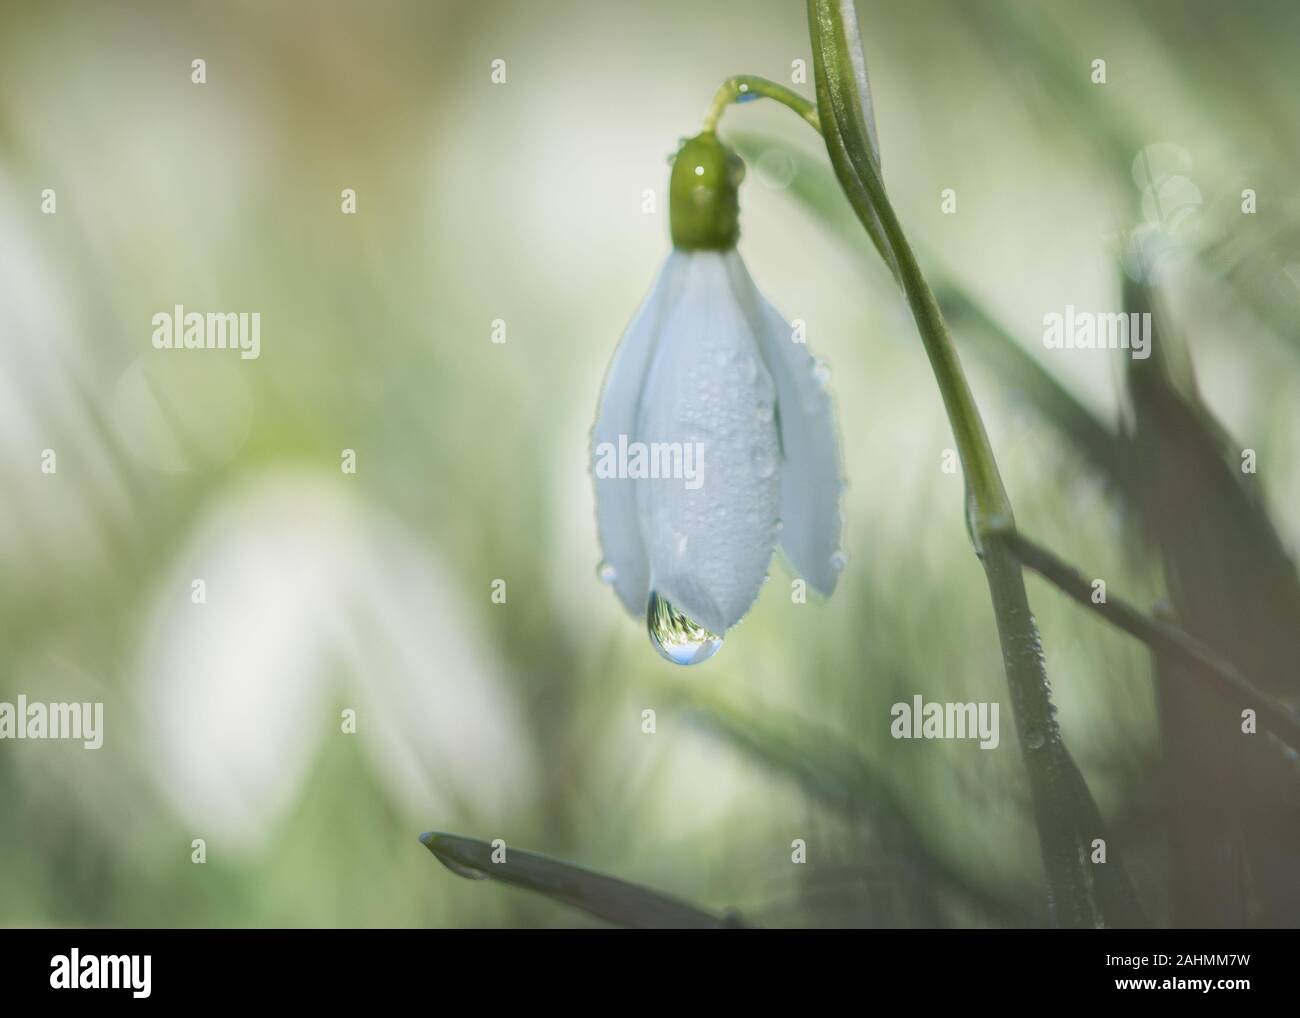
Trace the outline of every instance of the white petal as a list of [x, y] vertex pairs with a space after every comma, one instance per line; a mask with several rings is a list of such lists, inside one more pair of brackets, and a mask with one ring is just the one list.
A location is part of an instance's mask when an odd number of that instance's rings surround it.
[[781, 467], [781, 544], [794, 570], [816, 590], [827, 595], [834, 590], [842, 564], [839, 554], [841, 535], [840, 497], [842, 488], [840, 457], [832, 403], [805, 343], [794, 342], [792, 329], [757, 289], [737, 251], [726, 255], [732, 285], [740, 303], [747, 308], [758, 336], [763, 357], [775, 383], [783, 460]]
[[613, 587], [628, 610], [639, 616], [645, 613], [649, 590], [649, 563], [639, 527], [634, 483], [626, 478], [597, 478], [594, 467], [598, 450], [605, 442], [617, 447], [621, 435], [631, 442], [647, 369], [665, 315], [680, 293], [690, 255], [674, 250], [665, 262], [650, 293], [627, 328], [618, 346], [605, 379], [592, 436], [593, 474], [596, 495], [598, 528], [605, 563], [614, 570]]
[[643, 535], [651, 563], [651, 586], [694, 620], [720, 636], [749, 610], [767, 574], [775, 542], [779, 502], [779, 443], [772, 411], [776, 392], [759, 351], [753, 329], [730, 284], [726, 256], [716, 252], [692, 252], [682, 294], [664, 323], [644, 387], [636, 436], [653, 450], [656, 443], [670, 443], [674, 448], [695, 453], [698, 478], [638, 480], [636, 485]]

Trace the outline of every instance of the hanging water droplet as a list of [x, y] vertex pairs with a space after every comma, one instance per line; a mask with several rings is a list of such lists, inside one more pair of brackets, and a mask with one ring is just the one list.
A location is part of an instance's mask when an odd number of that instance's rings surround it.
[[831, 555], [829, 563], [832, 571], [838, 574], [843, 572], [847, 564], [847, 559], [843, 552], [837, 551]]
[[813, 375], [816, 381], [821, 385], [827, 384], [831, 376], [831, 372], [829, 366], [823, 361], [819, 359], [814, 361], [813, 370]]
[[613, 584], [617, 577], [615, 566], [603, 560], [597, 566], [596, 573], [599, 580], [606, 585]]
[[647, 629], [653, 645], [660, 655], [670, 662], [680, 665], [693, 665], [708, 660], [722, 646], [723, 638], [715, 635], [679, 610], [666, 599], [651, 590], [647, 612]]

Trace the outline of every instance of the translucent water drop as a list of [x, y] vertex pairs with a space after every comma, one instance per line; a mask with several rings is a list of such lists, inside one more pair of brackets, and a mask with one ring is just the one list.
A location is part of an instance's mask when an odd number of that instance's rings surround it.
[[823, 361], [819, 359], [814, 361], [813, 370], [813, 376], [819, 384], [824, 385], [828, 382], [831, 376], [831, 372], [829, 366]]
[[680, 665], [693, 665], [708, 660], [722, 647], [723, 638], [715, 635], [675, 607], [665, 598], [651, 591], [647, 612], [647, 628], [652, 643], [660, 655], [670, 662]]
[[771, 478], [776, 471], [777, 465], [775, 458], [764, 449], [757, 449], [753, 456], [753, 468], [755, 473], [759, 478], [766, 479]]
[[797, 166], [790, 153], [782, 149], [774, 148], [767, 150], [761, 154], [755, 164], [755, 168], [760, 181], [766, 186], [774, 190], [783, 190], [789, 187], [797, 175]]
[[837, 551], [831, 555], [829, 564], [833, 572], [838, 574], [843, 572], [847, 564], [847, 559], [843, 552]]
[[617, 577], [616, 568], [606, 561], [602, 560], [598, 565], [596, 571], [598, 579], [603, 583], [608, 585], [614, 583]]

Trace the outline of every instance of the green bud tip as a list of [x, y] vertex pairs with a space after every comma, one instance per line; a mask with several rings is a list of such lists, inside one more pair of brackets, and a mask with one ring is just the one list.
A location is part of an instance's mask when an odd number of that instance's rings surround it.
[[738, 190], [745, 173], [744, 163], [736, 153], [721, 142], [713, 131], [705, 131], [684, 141], [674, 158], [669, 187], [671, 237], [675, 247], [682, 250], [731, 250], [739, 239], [739, 211]]

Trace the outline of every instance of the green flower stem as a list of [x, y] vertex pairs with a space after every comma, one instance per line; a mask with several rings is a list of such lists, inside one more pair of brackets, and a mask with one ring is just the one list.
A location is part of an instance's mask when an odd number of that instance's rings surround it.
[[788, 107], [816, 130], [822, 131], [815, 104], [782, 85], [758, 76], [740, 75], [728, 79], [719, 87], [705, 115], [703, 129], [706, 133], [716, 131], [717, 125], [727, 106], [754, 96], [772, 99]]
[[[817, 106], [786, 87], [757, 76], [739, 75], [726, 80], [718, 89], [705, 116], [703, 132], [710, 133], [716, 132], [718, 122], [728, 106], [739, 101], [742, 95], [756, 94], [775, 100], [793, 111], [820, 134], [824, 134]], [[870, 239], [900, 283], [898, 267], [878, 222], [873, 219], [867, 226]], [[866, 194], [859, 194], [860, 202], [867, 204]], [[846, 190], [851, 185], [841, 181]]]
[[1006, 540], [1024, 566], [1043, 577], [1076, 602], [1093, 610], [1105, 620], [1144, 643], [1154, 652], [1165, 654], [1188, 666], [1189, 671], [1214, 682], [1221, 692], [1236, 698], [1244, 705], [1254, 708], [1262, 725], [1294, 750], [1300, 751], [1300, 716], [1262, 691], [1232, 665], [1217, 658], [1212, 651], [1178, 626], [1148, 615], [1108, 590], [1105, 602], [1093, 602], [1092, 579], [1045, 548], [1019, 533], [1009, 532]]
[[1078, 798], [1088, 795], [1061, 739], [1054, 717], [1037, 628], [1030, 613], [1021, 566], [1007, 537], [1015, 529], [1012, 510], [981, 418], [942, 315], [884, 189], [872, 140], [864, 58], [857, 39], [857, 14], [852, 0], [807, 0], [820, 121], [831, 163], [858, 217], [873, 238], [878, 230], [889, 250], [933, 370], [961, 458], [967, 489], [967, 517], [971, 535], [986, 571], [1024, 761], [1028, 774], [1054, 920], [1059, 925], [1088, 927], [1105, 924], [1089, 865], [1089, 834], [1079, 820], [1085, 811]]

